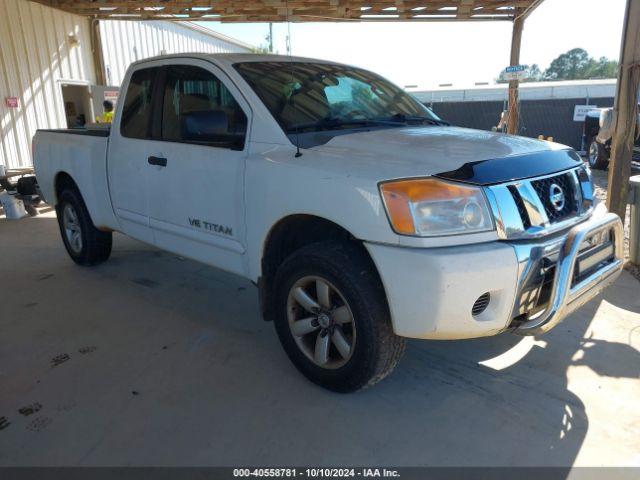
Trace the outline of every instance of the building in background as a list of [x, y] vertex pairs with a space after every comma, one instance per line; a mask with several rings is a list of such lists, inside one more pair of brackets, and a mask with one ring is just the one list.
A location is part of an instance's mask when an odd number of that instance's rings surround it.
[[102, 114], [101, 106], [104, 99], [115, 100], [118, 88], [107, 85], [119, 85], [129, 64], [134, 61], [157, 55], [186, 52], [251, 52], [252, 46], [190, 23], [123, 21], [95, 21], [25, 0], [0, 0], [0, 164], [10, 169], [31, 166], [31, 139], [37, 129], [73, 127], [92, 122], [96, 116]]
[[218, 53], [234, 52], [238, 53], [251, 52], [253, 47], [250, 45], [200, 26], [194, 23], [184, 22], [177, 23], [158, 21], [143, 22], [139, 21], [108, 21], [99, 21], [100, 36], [104, 61], [105, 81], [106, 85], [120, 85], [124, 77], [127, 67], [133, 62], [146, 58], [159, 55], [189, 52]]
[[[523, 100], [542, 100], [576, 98], [584, 99], [595, 98], [606, 98], [615, 97], [616, 79], [606, 79], [602, 80], [577, 80], [521, 83], [519, 97]], [[508, 83], [506, 84], [495, 84], [479, 85], [468, 88], [458, 88], [454, 86], [449, 86], [425, 90], [412, 88], [407, 89], [422, 102], [427, 104], [449, 102], [488, 101], [508, 101]]]
[[[587, 80], [529, 83], [521, 83], [519, 97], [520, 119], [519, 134], [534, 138], [540, 136], [553, 137], [555, 141], [568, 145], [583, 152], [587, 147], [585, 143], [587, 139], [583, 135], [584, 119], [587, 110], [599, 107], [612, 107], [616, 89], [616, 79], [612, 80]], [[490, 130], [498, 124], [502, 112], [507, 109], [508, 99], [508, 84], [499, 84], [462, 89], [451, 87], [438, 88], [430, 90], [409, 90], [416, 98], [434, 110], [437, 115], [455, 125], [484, 130]]]

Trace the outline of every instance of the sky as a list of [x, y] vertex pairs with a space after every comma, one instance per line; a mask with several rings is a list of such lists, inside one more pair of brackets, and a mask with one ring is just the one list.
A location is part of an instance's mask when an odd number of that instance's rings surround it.
[[[459, 88], [469, 87], [478, 82], [493, 82], [500, 72], [508, 65], [511, 39], [511, 22], [371, 23], [342, 22], [338, 23], [287, 23], [274, 24], [274, 48], [281, 54], [286, 54], [286, 36], [290, 27], [292, 54], [346, 63], [375, 71], [401, 86], [416, 85], [421, 89], [450, 83]], [[543, 70], [560, 54], [577, 47], [583, 48], [596, 58], [603, 56], [614, 59], [619, 58], [625, 0], [546, 0], [526, 19], [521, 52], [521, 64], [537, 63]], [[203, 26], [254, 45], [266, 45], [269, 24], [225, 24], [218, 22], [200, 22]]]

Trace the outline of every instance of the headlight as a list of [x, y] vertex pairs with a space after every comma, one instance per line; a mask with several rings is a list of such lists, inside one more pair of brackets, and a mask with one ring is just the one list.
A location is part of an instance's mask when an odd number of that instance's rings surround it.
[[482, 190], [476, 187], [451, 183], [431, 178], [385, 182], [380, 185], [380, 189], [388, 216], [394, 231], [399, 234], [418, 236], [440, 236], [490, 231], [494, 229], [493, 221]]

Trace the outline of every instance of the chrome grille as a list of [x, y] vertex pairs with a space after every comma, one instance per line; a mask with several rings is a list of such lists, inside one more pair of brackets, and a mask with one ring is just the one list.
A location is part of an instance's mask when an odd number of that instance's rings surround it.
[[589, 216], [593, 208], [593, 188], [585, 167], [581, 166], [571, 170], [551, 175], [514, 181], [502, 184], [486, 187], [486, 192], [496, 223], [498, 236], [503, 239], [516, 239], [539, 238], [570, 227], [580, 222]]
[[510, 192], [517, 207], [519, 215], [522, 220], [524, 228], [527, 229], [531, 227], [531, 222], [523, 200], [520, 194], [517, 189], [514, 185], [510, 185], [506, 188], [508, 188]]
[[[575, 190], [576, 186], [573, 178], [573, 173], [564, 174], [533, 181], [531, 183], [541, 202], [550, 223], [556, 223], [578, 213], [578, 203]], [[563, 193], [564, 197], [562, 204], [562, 208], [557, 208], [561, 205], [554, 205], [551, 200], [552, 190], [552, 185], [555, 188], [560, 188]]]

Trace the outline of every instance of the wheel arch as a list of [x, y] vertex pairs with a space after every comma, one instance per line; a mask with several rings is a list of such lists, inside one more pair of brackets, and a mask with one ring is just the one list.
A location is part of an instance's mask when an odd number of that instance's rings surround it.
[[282, 218], [272, 226], [265, 238], [261, 250], [260, 273], [258, 281], [261, 309], [265, 321], [272, 321], [274, 312], [271, 304], [273, 281], [277, 270], [284, 260], [294, 252], [307, 245], [327, 241], [350, 242], [363, 252], [376, 275], [380, 281], [378, 270], [363, 242], [344, 227], [331, 220], [311, 214], [292, 214]]
[[54, 178], [54, 186], [55, 200], [56, 206], [59, 202], [60, 195], [64, 190], [66, 188], [72, 188], [79, 192], [79, 189], [77, 184], [73, 178], [68, 172], [64, 171], [59, 171]]
[[[54, 175], [54, 187], [55, 203], [54, 207], [57, 211], [60, 199], [60, 196], [65, 189], [72, 189], [78, 194], [88, 210], [90, 219], [93, 222], [97, 229], [106, 232], [110, 232], [114, 230], [108, 222], [104, 221], [105, 215], [100, 210], [96, 208], [95, 196], [91, 196], [91, 192], [88, 192], [90, 197], [89, 199], [85, 198], [78, 183], [75, 180], [67, 171], [61, 170]], [[99, 219], [98, 223], [95, 222]]]

